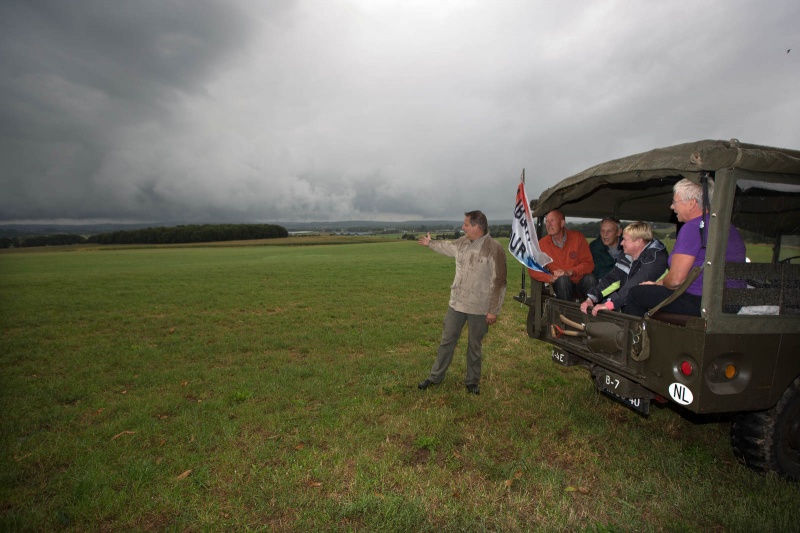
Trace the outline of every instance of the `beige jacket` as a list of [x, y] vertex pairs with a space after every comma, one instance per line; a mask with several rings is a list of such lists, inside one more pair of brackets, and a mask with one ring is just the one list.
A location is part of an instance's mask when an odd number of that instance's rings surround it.
[[428, 247], [441, 254], [455, 258], [456, 262], [455, 278], [451, 286], [450, 307], [457, 311], [469, 314], [490, 314], [499, 315], [504, 299], [507, 284], [506, 253], [502, 245], [487, 233], [475, 241], [471, 241], [465, 236], [453, 241], [431, 241]]

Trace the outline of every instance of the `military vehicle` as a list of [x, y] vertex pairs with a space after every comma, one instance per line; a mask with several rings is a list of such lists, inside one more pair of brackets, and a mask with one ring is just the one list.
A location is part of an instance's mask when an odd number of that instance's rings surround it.
[[[715, 188], [709, 207], [706, 258], [703, 267], [701, 317], [663, 313], [658, 305], [642, 318], [617, 311], [601, 311], [595, 316], [581, 312], [578, 301], [555, 300], [548, 285], [529, 279], [515, 299], [529, 306], [527, 329], [530, 337], [551, 343], [553, 362], [567, 366], [578, 365], [588, 370], [598, 390], [643, 415], [648, 415], [653, 402], [673, 405], [677, 411], [695, 419], [687, 412], [731, 420], [730, 439], [735, 455], [752, 469], [773, 472], [792, 480], [800, 481], [800, 151], [747, 144], [735, 140], [725, 141], [706, 140], [662, 148], [599, 164], [556, 184], [531, 201], [531, 212], [541, 236], [543, 215], [556, 208], [569, 217], [599, 219], [610, 214], [624, 221], [677, 222], [670, 207], [674, 184], [685, 177], [700, 184], [707, 176], [715, 179]], [[736, 226], [747, 244], [748, 263], [725, 263], [729, 223]], [[747, 288], [726, 288], [725, 279], [747, 280]]]

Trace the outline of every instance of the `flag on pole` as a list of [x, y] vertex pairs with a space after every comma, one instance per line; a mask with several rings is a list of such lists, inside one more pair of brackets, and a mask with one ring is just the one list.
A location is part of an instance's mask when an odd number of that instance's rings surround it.
[[530, 207], [524, 186], [524, 181], [520, 181], [516, 195], [516, 201], [513, 214], [512, 226], [508, 249], [517, 260], [528, 268], [541, 272], [549, 272], [543, 267], [552, 262], [551, 258], [539, 248], [537, 235], [530, 211]]

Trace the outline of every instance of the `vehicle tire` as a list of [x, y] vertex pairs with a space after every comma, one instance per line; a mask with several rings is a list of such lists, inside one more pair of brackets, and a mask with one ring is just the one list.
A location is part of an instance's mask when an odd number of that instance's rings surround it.
[[800, 481], [800, 376], [786, 390], [774, 408], [769, 410], [738, 415], [732, 422], [730, 436], [734, 454], [749, 467], [763, 472], [774, 472], [793, 481]]

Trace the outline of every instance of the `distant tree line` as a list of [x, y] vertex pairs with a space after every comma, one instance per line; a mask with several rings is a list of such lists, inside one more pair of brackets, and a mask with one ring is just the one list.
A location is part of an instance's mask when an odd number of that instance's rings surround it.
[[511, 231], [511, 224], [506, 224], [504, 225], [489, 225], [489, 231], [490, 235], [494, 238], [506, 238], [510, 237]]
[[122, 230], [85, 237], [80, 235], [66, 234], [4, 237], [0, 238], [0, 248], [10, 248], [71, 245], [91, 243], [96, 244], [173, 244], [280, 238], [288, 238], [288, 231], [282, 226], [266, 224], [221, 224], [217, 225], [184, 225], [172, 227], [160, 227], [130, 230]]
[[288, 232], [283, 226], [267, 224], [208, 224], [206, 225], [183, 225], [171, 227], [162, 227], [115, 231], [91, 236], [86, 240], [90, 243], [105, 244], [173, 244], [265, 239], [288, 237]]
[[[453, 240], [457, 239], [462, 236], [461, 230], [456, 230], [451, 233], [445, 233], [437, 232], [431, 233], [431, 238], [435, 240]], [[416, 241], [420, 238], [431, 232], [425, 232], [419, 237], [414, 233], [404, 233], [401, 237], [401, 239]]]
[[[595, 221], [584, 223], [567, 223], [567, 228], [581, 232], [586, 238], [594, 238], [599, 236], [600, 232], [600, 220]], [[650, 223], [655, 233], [660, 237], [664, 237], [670, 234], [674, 237], [675, 229], [675, 224], [671, 223]], [[624, 229], [631, 221], [622, 220], [620, 226]]]
[[24, 236], [4, 237], [0, 238], [0, 248], [40, 247], [43, 246], [57, 246], [81, 244], [87, 243], [87, 239], [81, 235], [67, 234], [54, 234], [52, 235], [41, 235], [25, 237]]
[[[578, 231], [588, 238], [594, 238], [599, 236], [600, 232], [600, 220], [582, 223], [567, 222], [566, 227], [572, 230]], [[510, 237], [511, 227], [510, 223], [505, 225], [492, 225], [489, 227], [491, 235], [496, 238], [505, 237]], [[674, 238], [675, 224], [655, 223], [652, 225], [656, 233], [662, 234], [671, 232]], [[623, 228], [629, 223], [623, 220], [622, 226]], [[540, 238], [544, 236], [544, 231], [543, 234], [537, 236]]]

